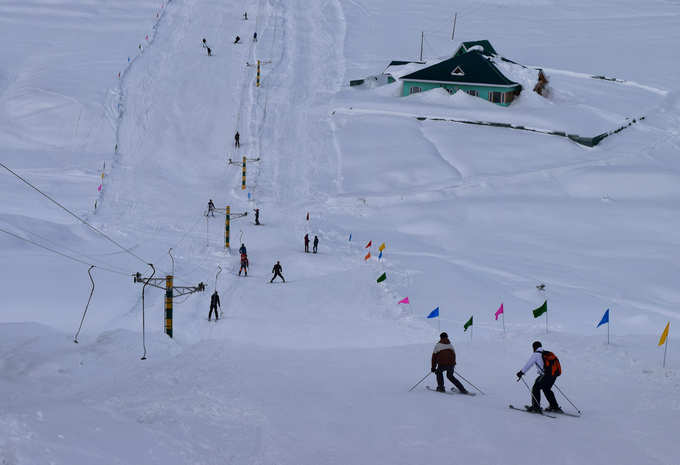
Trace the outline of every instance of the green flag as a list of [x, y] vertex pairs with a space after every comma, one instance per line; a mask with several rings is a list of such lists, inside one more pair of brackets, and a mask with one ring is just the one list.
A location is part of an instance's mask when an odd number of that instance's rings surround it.
[[382, 282], [382, 281], [386, 280], [386, 273], [384, 273], [378, 277], [377, 282], [378, 283]]
[[473, 325], [473, 316], [471, 316], [469, 320], [464, 324], [464, 331], [466, 331], [469, 327]]
[[541, 306], [533, 310], [533, 314], [534, 318], [538, 318], [538, 317], [547, 312], [548, 308], [547, 307], [547, 299]]

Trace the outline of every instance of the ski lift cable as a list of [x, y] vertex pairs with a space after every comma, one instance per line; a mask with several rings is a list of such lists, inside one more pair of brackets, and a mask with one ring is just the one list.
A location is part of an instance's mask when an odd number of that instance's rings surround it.
[[[0, 232], [2, 232], [15, 238], [26, 242], [36, 246], [54, 253], [68, 259], [88, 266], [92, 266], [92, 264], [80, 259], [64, 253], [52, 248], [38, 243], [32, 240], [23, 237], [7, 230], [0, 228]], [[129, 273], [119, 271], [106, 267], [100, 266], [96, 266], [99, 268], [106, 271], [128, 277]]]
[[[79, 256], [83, 259], [90, 260], [90, 264], [93, 264], [94, 266], [101, 267], [98, 263], [105, 263], [107, 267], [121, 274], [128, 275], [126, 271], [107, 264], [100, 258], [95, 258], [94, 256], [86, 254], [65, 246], [61, 245], [59, 248], [64, 250], [70, 253], [75, 256]], [[18, 227], [15, 225], [10, 225], [15, 229], [19, 231], [23, 234], [29, 236], [34, 236], [49, 244], [54, 245], [54, 243], [48, 238], [29, 230], [22, 228]]]
[[129, 249], [124, 247], [118, 242], [70, 210], [34, 185], [26, 179], [15, 172], [5, 165], [4, 163], [0, 162], [0, 166], [6, 170], [50, 201], [62, 209], [95, 232], [97, 233], [133, 257], [137, 259], [146, 265], [148, 262], [143, 259]]

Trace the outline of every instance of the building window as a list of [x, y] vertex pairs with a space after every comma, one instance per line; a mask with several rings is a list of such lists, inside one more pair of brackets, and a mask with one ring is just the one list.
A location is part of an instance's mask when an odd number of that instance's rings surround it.
[[472, 90], [468, 90], [467, 92], [469, 95], [477, 97], [479, 94], [477, 90], [471, 89]]
[[502, 95], [504, 95], [500, 92], [494, 91], [490, 92], [489, 93], [489, 100], [494, 103], [502, 103]]
[[507, 92], [503, 94], [503, 103], [510, 104], [514, 99], [514, 92]]
[[422, 89], [421, 87], [413, 86], [409, 88], [409, 95], [416, 94], [414, 93], [419, 93], [423, 90]]
[[451, 75], [458, 76], [464, 76], [465, 73], [464, 72], [460, 66], [457, 66], [451, 73]]

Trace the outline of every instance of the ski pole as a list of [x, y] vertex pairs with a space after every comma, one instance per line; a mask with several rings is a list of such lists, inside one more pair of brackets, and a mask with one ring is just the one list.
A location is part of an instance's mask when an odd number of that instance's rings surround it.
[[468, 380], [459, 372], [454, 369], [454, 374], [457, 374], [458, 376], [469, 384], [477, 390], [482, 394], [485, 395], [485, 393], [480, 389]]
[[556, 384], [554, 386], [567, 401], [576, 409], [580, 416], [582, 413], [571, 401], [562, 391]]
[[[536, 398], [533, 393], [524, 379], [520, 377], [518, 380], [518, 382], [520, 378], [524, 384], [529, 391], [534, 402], [538, 405], [540, 411], [540, 403]], [[542, 415], [542, 410], [541, 413]]]
[[428, 372], [422, 379], [411, 388], [409, 389], [409, 393], [410, 392], [427, 378], [431, 373], [432, 372]]

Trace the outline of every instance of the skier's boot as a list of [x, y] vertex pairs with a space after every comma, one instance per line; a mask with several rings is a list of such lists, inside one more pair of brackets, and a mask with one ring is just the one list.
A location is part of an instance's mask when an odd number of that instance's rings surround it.
[[525, 405], [525, 409], [529, 412], [534, 413], [542, 413], [542, 408], [541, 410], [540, 406], [533, 406]]
[[564, 413], [560, 406], [550, 406], [543, 411], [547, 412]]
[[438, 386], [436, 389], [437, 392], [442, 392], [442, 393], [446, 392], [444, 387], [442, 386]]

